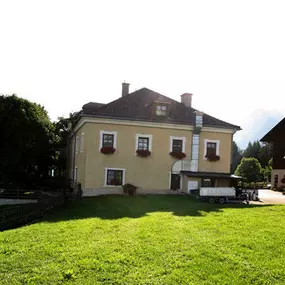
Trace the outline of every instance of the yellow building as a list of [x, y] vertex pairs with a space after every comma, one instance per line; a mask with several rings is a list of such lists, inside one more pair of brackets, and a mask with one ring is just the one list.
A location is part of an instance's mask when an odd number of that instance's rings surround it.
[[192, 108], [192, 94], [186, 93], [181, 96], [181, 103], [146, 88], [129, 93], [129, 83], [123, 83], [122, 90], [122, 96], [109, 104], [89, 103], [83, 106], [78, 119], [70, 134], [69, 151], [69, 178], [81, 183], [84, 195], [95, 195], [107, 193], [122, 193], [122, 185], [129, 183], [138, 187], [138, 192], [168, 192], [172, 189], [188, 192], [201, 186], [228, 186], [231, 176], [230, 172], [233, 134], [241, 128], [220, 120]]

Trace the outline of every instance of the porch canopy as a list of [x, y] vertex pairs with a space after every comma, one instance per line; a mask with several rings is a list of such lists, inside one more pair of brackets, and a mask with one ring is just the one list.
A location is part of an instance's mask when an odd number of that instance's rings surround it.
[[206, 172], [202, 172], [184, 171], [182, 169], [181, 173], [189, 177], [199, 177], [216, 178], [223, 178], [236, 179], [240, 179], [243, 177], [238, 176], [228, 173], [224, 173]]

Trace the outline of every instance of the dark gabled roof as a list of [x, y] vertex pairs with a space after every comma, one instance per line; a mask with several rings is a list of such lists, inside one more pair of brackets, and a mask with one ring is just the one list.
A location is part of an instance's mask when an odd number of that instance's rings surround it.
[[93, 111], [97, 111], [97, 110], [105, 105], [104, 103], [88, 102], [90, 103], [88, 103], [84, 105], [83, 104], [82, 110], [88, 112], [88, 111], [92, 112]]
[[271, 129], [264, 137], [259, 140], [262, 142], [272, 142], [279, 138], [280, 139], [281, 134], [283, 138], [284, 135], [283, 135], [285, 132], [285, 118], [283, 118], [280, 122]]
[[[142, 121], [152, 121], [164, 123], [186, 124], [193, 125], [195, 124], [195, 113], [196, 109], [189, 107], [187, 107], [183, 104], [151, 90], [146, 88], [142, 88], [134, 92], [119, 98], [105, 105], [98, 103], [89, 103], [83, 106], [82, 112], [82, 116], [89, 116], [109, 118], [120, 119], [126, 119]], [[217, 127], [240, 130], [240, 127], [215, 118], [207, 114], [204, 114], [203, 119], [203, 125], [210, 127]], [[155, 102], [165, 103], [169, 105], [167, 117], [157, 117], [152, 116], [153, 104]]]

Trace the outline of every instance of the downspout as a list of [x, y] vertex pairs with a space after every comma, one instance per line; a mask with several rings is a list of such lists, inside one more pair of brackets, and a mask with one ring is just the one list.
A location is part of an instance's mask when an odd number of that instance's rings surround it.
[[233, 171], [233, 167], [232, 169], [233, 164], [232, 166], [233, 162], [233, 137], [235, 132], [233, 132], [231, 136], [231, 149], [230, 164], [230, 173], [234, 172]]
[[72, 178], [74, 184], [75, 181], [75, 159], [76, 143], [76, 135], [75, 137], [73, 133], [73, 139], [72, 137], [73, 142], [73, 146], [72, 159], [72, 175], [73, 173]]

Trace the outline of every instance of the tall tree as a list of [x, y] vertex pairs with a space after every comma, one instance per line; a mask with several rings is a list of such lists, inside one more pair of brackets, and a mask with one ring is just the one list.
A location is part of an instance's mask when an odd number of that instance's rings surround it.
[[0, 152], [0, 171], [4, 184], [16, 183], [22, 186], [32, 180], [35, 181], [41, 177], [46, 176], [54, 163], [55, 157], [55, 152], [54, 145], [57, 141], [57, 137], [54, 132], [55, 128], [51, 122], [45, 109], [41, 106], [24, 99], [20, 98], [14, 94], [11, 96], [0, 96], [0, 121], [1, 129]]
[[235, 141], [233, 141], [232, 148], [232, 159], [231, 172], [234, 173], [241, 160], [243, 156], [242, 151], [238, 146]]
[[244, 157], [241, 161], [237, 168], [234, 174], [240, 176], [245, 179], [246, 182], [256, 182], [262, 180], [262, 168], [259, 162], [256, 158], [248, 157]]
[[59, 117], [57, 122], [55, 124], [54, 122], [55, 130], [55, 131], [59, 138], [59, 140], [56, 146], [57, 153], [58, 155], [58, 159], [56, 162], [55, 167], [55, 171], [57, 176], [64, 176], [66, 172], [67, 156], [67, 143], [69, 132], [69, 125], [74, 126], [79, 114], [78, 112], [73, 112], [75, 113], [70, 113], [68, 118], [60, 117]]
[[262, 167], [264, 168], [268, 166], [270, 166], [270, 159], [272, 163], [273, 151], [273, 145], [270, 143], [264, 143], [266, 144], [262, 144], [261, 147], [259, 160], [261, 164]]
[[259, 159], [258, 160], [263, 168], [264, 168], [267, 166], [269, 161], [272, 157], [272, 145], [270, 144], [262, 144], [258, 141], [253, 141], [255, 142], [249, 142], [248, 146], [247, 147], [244, 151], [244, 157], [253, 157], [257, 159]]

